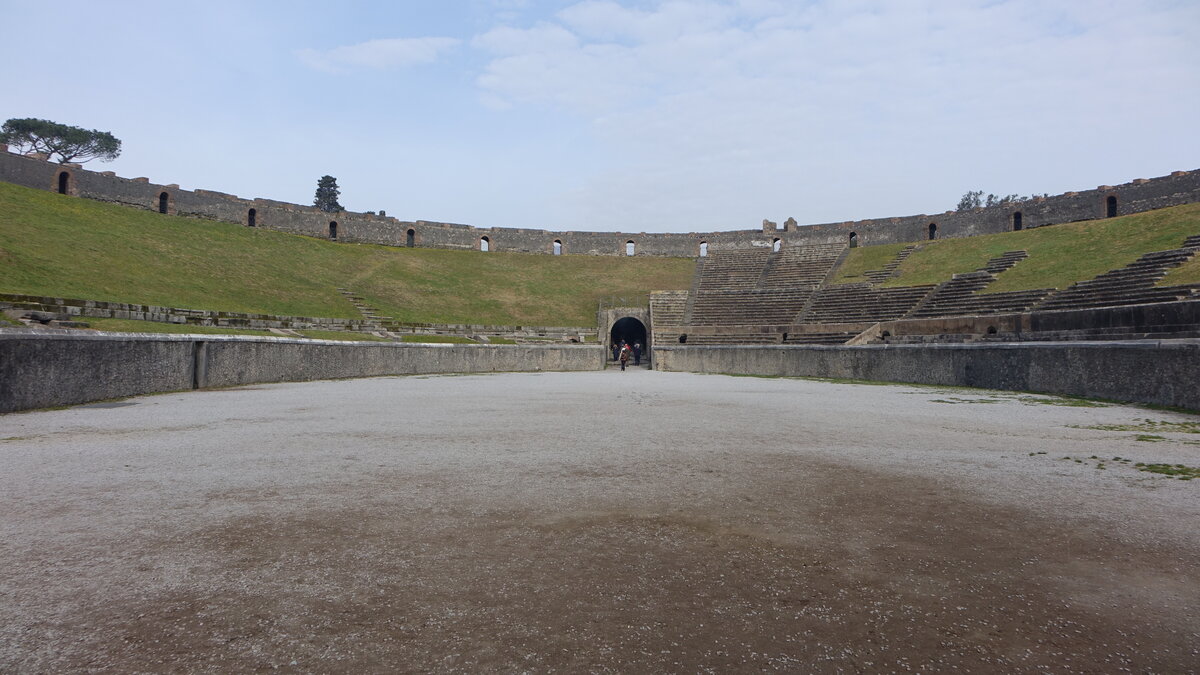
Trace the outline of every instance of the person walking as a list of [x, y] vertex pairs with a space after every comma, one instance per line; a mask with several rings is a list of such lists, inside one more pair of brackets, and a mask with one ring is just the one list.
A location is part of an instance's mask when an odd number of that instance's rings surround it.
[[639, 342], [635, 342], [633, 346], [633, 350], [634, 366], [640, 366], [640, 363], [642, 351], [642, 346]]
[[621, 349], [620, 354], [620, 366], [622, 371], [625, 371], [627, 365], [630, 357], [630, 349], [627, 344]]

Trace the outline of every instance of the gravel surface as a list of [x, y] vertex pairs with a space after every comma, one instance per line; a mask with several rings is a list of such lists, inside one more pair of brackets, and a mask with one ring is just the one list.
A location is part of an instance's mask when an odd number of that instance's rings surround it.
[[1134, 462], [1200, 463], [1200, 417], [1115, 405], [1082, 407], [1051, 397], [968, 390], [611, 370], [603, 372], [388, 378], [271, 385], [144, 397], [87, 407], [0, 415], [0, 671], [284, 672], [479, 671], [702, 672], [784, 670], [803, 672], [1194, 672], [1200, 662], [1200, 482], [1138, 471]]

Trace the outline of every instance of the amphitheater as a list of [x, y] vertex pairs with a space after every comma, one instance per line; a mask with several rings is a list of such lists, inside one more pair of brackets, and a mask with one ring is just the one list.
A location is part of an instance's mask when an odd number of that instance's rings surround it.
[[[1, 492], [0, 669], [7, 671], [403, 671], [1194, 672], [1200, 660], [1200, 482], [1200, 384], [1200, 170], [970, 211], [814, 225], [766, 222], [752, 230], [670, 234], [484, 228], [313, 208], [121, 177], [3, 151], [0, 174], [16, 214], [70, 203], [85, 228], [91, 203], [110, 203], [186, 237], [190, 222], [299, 236], [325, 246], [460, 251], [467, 263], [515, 253], [557, 259], [682, 259], [689, 276], [676, 288], [647, 287], [595, 300], [595, 322], [518, 323], [415, 320], [379, 291], [345, 282], [325, 290], [354, 315], [308, 316], [218, 306], [180, 307], [86, 293], [55, 275], [0, 290], [0, 474]], [[13, 243], [38, 224], [17, 216], [0, 223], [0, 259], [12, 272], [35, 267]], [[609, 344], [622, 339], [647, 344], [647, 367], [623, 372], [610, 364]], [[89, 330], [112, 319], [181, 327], [171, 333]], [[1079, 244], [1070, 262], [1046, 253], [1065, 241]], [[963, 270], [936, 264], [953, 249]]]

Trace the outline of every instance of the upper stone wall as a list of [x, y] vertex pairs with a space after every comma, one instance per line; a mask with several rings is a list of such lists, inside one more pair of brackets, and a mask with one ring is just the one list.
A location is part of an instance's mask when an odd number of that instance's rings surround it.
[[807, 225], [799, 225], [791, 218], [781, 227], [765, 220], [762, 229], [698, 233], [635, 233], [556, 231], [510, 228], [479, 228], [467, 225], [422, 221], [404, 221], [388, 216], [352, 212], [324, 213], [314, 208], [259, 198], [250, 199], [208, 190], [182, 190], [178, 185], [152, 183], [146, 178], [122, 178], [109, 171], [100, 172], [48, 162], [42, 157], [13, 154], [0, 144], [0, 181], [177, 215], [216, 220], [329, 239], [334, 229], [339, 242], [477, 250], [485, 238], [488, 250], [552, 254], [557, 241], [563, 254], [626, 255], [627, 242], [633, 242], [635, 255], [696, 257], [703, 242], [710, 251], [771, 247], [777, 238], [782, 246], [845, 243], [853, 236], [859, 246], [927, 240], [933, 228], [936, 238], [956, 238], [1107, 217], [1114, 206], [1117, 216], [1200, 201], [1200, 170], [1175, 172], [1168, 176], [1037, 199], [1020, 204], [938, 214]]

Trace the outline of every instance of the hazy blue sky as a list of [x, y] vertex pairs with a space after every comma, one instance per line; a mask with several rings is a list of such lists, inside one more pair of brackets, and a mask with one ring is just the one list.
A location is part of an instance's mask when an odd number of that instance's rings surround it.
[[320, 175], [337, 176], [346, 208], [387, 211], [390, 216], [490, 226], [639, 231], [701, 231], [757, 227], [763, 218], [811, 223], [945, 211], [969, 188], [1004, 193], [1055, 193], [1200, 167], [1200, 2], [1155, 0], [665, 1], [444, 0], [439, 2], [228, 1], [163, 2], [1, 0], [7, 31], [0, 45], [0, 71], [6, 91], [0, 117], [39, 117], [112, 132], [125, 142], [121, 159], [88, 167], [237, 194], [310, 204]]

